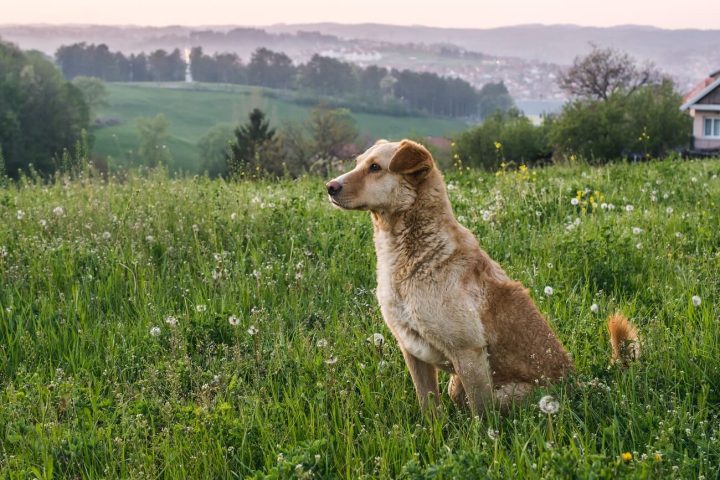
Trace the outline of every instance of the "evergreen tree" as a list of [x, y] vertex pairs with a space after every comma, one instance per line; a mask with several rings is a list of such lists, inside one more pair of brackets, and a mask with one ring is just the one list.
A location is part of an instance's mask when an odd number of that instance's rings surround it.
[[254, 164], [260, 168], [260, 154], [263, 148], [273, 141], [275, 134], [275, 129], [270, 128], [269, 121], [265, 120], [265, 115], [260, 109], [256, 108], [249, 113], [249, 122], [235, 129], [235, 140], [232, 144], [227, 158], [228, 170], [231, 175], [235, 176], [240, 175], [247, 170], [248, 165]]

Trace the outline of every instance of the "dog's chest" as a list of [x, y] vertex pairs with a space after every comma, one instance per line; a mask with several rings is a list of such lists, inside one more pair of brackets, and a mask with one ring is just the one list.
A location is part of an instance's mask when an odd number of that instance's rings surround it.
[[441, 351], [433, 346], [432, 339], [427, 336], [428, 329], [434, 327], [434, 323], [440, 320], [436, 312], [427, 311], [418, 300], [421, 295], [420, 291], [410, 291], [401, 296], [397, 290], [393, 288], [392, 273], [379, 267], [377, 295], [385, 321], [402, 347], [415, 357], [425, 362], [447, 370], [451, 370], [451, 363]]

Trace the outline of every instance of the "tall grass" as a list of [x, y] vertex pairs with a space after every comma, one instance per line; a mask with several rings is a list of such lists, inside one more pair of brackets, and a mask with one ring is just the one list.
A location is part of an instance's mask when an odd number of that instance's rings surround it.
[[[453, 407], [445, 395], [436, 419], [420, 414], [402, 355], [383, 323], [372, 291], [375, 284], [371, 226], [366, 213], [333, 211], [324, 199], [322, 178], [235, 184], [201, 178], [171, 179], [163, 173], [108, 182], [84, 178], [47, 185], [32, 182], [0, 188], [0, 477], [5, 478], [530, 478], [717, 478], [720, 461], [720, 281], [720, 195], [719, 162], [663, 162], [593, 168], [583, 165], [491, 174], [470, 171], [446, 176], [457, 217], [477, 235], [481, 244], [513, 277], [523, 282], [575, 359], [578, 375], [561, 385], [540, 389], [508, 416], [474, 419]], [[624, 371], [611, 367], [604, 318], [621, 309], [641, 328], [643, 359]], [[557, 415], [544, 414], [536, 404], [542, 395], [553, 395], [561, 404]], [[377, 332], [387, 340], [380, 348], [365, 339]]]

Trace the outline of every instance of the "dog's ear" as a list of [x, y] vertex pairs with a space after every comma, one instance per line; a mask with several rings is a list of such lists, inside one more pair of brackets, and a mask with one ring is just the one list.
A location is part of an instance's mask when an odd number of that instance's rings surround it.
[[434, 166], [432, 156], [426, 148], [419, 144], [413, 141], [405, 139], [401, 141], [399, 146], [392, 158], [389, 165], [389, 171], [397, 173], [411, 175], [419, 179], [424, 177]]

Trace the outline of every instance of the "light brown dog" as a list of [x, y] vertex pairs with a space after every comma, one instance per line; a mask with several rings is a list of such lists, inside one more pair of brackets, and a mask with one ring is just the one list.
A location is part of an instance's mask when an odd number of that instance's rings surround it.
[[[374, 240], [377, 257], [377, 295], [384, 320], [398, 341], [414, 383], [420, 404], [424, 408], [439, 397], [437, 368], [452, 373], [447, 392], [457, 405], [469, 404], [474, 415], [482, 415], [486, 408], [507, 409], [511, 402], [521, 399], [535, 386], [559, 380], [573, 370], [573, 362], [521, 284], [510, 279], [499, 265], [482, 250], [473, 234], [458, 223], [453, 214], [442, 176], [428, 150], [415, 142], [404, 140], [400, 142], [380, 141], [358, 157], [353, 170], [327, 183], [329, 200], [338, 208], [370, 211], [374, 228]], [[624, 351], [638, 352], [637, 334], [624, 317], [616, 316], [610, 328], [614, 357]], [[624, 342], [632, 344], [634, 348], [620, 349]]]

